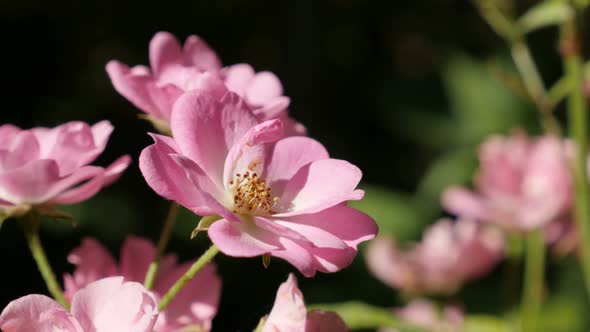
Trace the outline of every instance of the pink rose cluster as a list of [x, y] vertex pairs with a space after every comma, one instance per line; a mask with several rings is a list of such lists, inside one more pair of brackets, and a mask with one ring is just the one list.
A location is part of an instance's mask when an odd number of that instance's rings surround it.
[[109, 62], [105, 68], [116, 90], [142, 111], [148, 114], [148, 118], [161, 132], [168, 132], [173, 107], [178, 98], [185, 92], [199, 90], [211, 96], [220, 97], [230, 90], [240, 96], [258, 120], [282, 119], [286, 132], [293, 135], [303, 135], [306, 131], [302, 125], [289, 118], [287, 109], [291, 100], [283, 94], [283, 87], [278, 77], [270, 71], [257, 72], [248, 64], [239, 64], [223, 67], [220, 59], [204, 40], [194, 35], [189, 36], [183, 45], [169, 32], [159, 32], [152, 39], [149, 46], [149, 60], [151, 68], [141, 65], [130, 67], [115, 60]]
[[431, 294], [449, 294], [454, 292], [465, 282], [480, 277], [492, 269], [503, 257], [504, 240], [502, 234], [496, 230], [466, 219], [455, 221], [444, 219], [439, 221], [426, 230], [422, 241], [406, 249], [400, 248], [391, 237], [383, 236], [370, 243], [366, 256], [367, 264], [370, 270], [376, 277], [389, 286], [401, 290], [408, 295]]
[[95, 195], [101, 188], [114, 182], [128, 166], [131, 160], [129, 156], [123, 156], [106, 168], [89, 165], [103, 152], [114, 127], [106, 120], [91, 126], [82, 122], [70, 122], [54, 128], [39, 127], [26, 130], [8, 124], [0, 126], [0, 217], [17, 216], [24, 215], [32, 209], [55, 204], [69, 204], [83, 201]]
[[[359, 244], [376, 236], [377, 224], [366, 214], [347, 206], [349, 201], [362, 199], [364, 192], [357, 188], [362, 176], [360, 169], [347, 161], [331, 158], [323, 144], [306, 136], [305, 127], [288, 116], [290, 99], [283, 94], [282, 84], [276, 75], [268, 71], [256, 72], [250, 65], [240, 64], [223, 67], [217, 55], [202, 39], [191, 35], [182, 46], [170, 33], [160, 32], [153, 37], [149, 47], [150, 68], [142, 66], [129, 67], [113, 59], [105, 68], [116, 90], [142, 111], [160, 133], [151, 135], [155, 143], [141, 151], [139, 166], [148, 185], [162, 197], [176, 202], [197, 214], [215, 221], [206, 225], [209, 238], [222, 254], [237, 257], [274, 257], [286, 260], [308, 278], [319, 272], [338, 272], [352, 263]], [[61, 304], [43, 295], [28, 295], [12, 302], [0, 313], [0, 329], [6, 332], [25, 331], [209, 331], [220, 301], [221, 281], [212, 262], [206, 264], [169, 303], [167, 297], [189, 269], [190, 264], [179, 264], [174, 254], [161, 257], [153, 288], [149, 290], [142, 285], [150, 264], [160, 253], [150, 241], [130, 235], [122, 246], [119, 264], [97, 240], [86, 238], [67, 258], [76, 267], [73, 273], [64, 275], [65, 299], [56, 298]], [[90, 165], [104, 149], [113, 128], [109, 122], [103, 121], [91, 126], [81, 122], [72, 122], [53, 128], [20, 129], [11, 125], [0, 126], [0, 217], [22, 217], [32, 210], [47, 215], [54, 210], [55, 205], [82, 202], [116, 180], [131, 162], [127, 155], [105, 168]], [[314, 311], [307, 313], [295, 276], [291, 275], [279, 289], [274, 307], [261, 328], [265, 331], [347, 331], [344, 322], [334, 313]]]
[[570, 164], [571, 159], [572, 143], [553, 136], [529, 137], [524, 133], [516, 132], [509, 137], [492, 136], [481, 146], [479, 154], [480, 168], [474, 180], [474, 190], [461, 187], [451, 187], [443, 195], [443, 205], [451, 212], [455, 214], [497, 224], [507, 229], [524, 231], [543, 227], [551, 223], [570, 217], [572, 204], [573, 193]]

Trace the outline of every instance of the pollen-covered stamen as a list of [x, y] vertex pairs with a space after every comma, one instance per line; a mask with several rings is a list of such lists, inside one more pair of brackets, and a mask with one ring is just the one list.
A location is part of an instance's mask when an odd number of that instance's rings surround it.
[[255, 215], [258, 214], [273, 214], [277, 213], [273, 209], [279, 199], [278, 197], [272, 197], [271, 188], [267, 186], [266, 181], [255, 173], [251, 173], [247, 171], [244, 175], [237, 173], [232, 180], [229, 181], [229, 185], [234, 195], [233, 197], [234, 213], [242, 213]]

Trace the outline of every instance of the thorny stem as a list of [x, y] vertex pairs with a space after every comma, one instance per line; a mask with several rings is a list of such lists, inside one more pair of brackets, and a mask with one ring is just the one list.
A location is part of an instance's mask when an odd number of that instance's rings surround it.
[[185, 274], [181, 276], [167, 292], [162, 298], [159, 304], [159, 309], [161, 313], [167, 307], [170, 302], [182, 289], [203, 267], [215, 257], [219, 250], [215, 245], [211, 245], [211, 247], [189, 268]]
[[35, 212], [30, 212], [27, 218], [21, 220], [27, 243], [33, 257], [50, 293], [58, 303], [68, 310], [69, 310], [69, 304], [64, 295], [61, 287], [57, 280], [45, 253], [40, 240], [39, 231], [39, 215]]
[[157, 247], [157, 251], [155, 256], [149, 267], [145, 278], [144, 285], [147, 289], [152, 289], [159, 267], [160, 261], [163, 255], [172, 233], [176, 219], [180, 207], [178, 203], [172, 202], [163, 227]]

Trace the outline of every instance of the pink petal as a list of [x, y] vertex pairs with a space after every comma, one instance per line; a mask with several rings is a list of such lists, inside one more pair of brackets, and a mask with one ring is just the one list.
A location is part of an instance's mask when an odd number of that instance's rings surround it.
[[254, 70], [251, 65], [245, 64], [237, 64], [227, 67], [225, 67], [222, 72], [225, 78], [225, 83], [228, 89], [236, 93], [241, 96], [245, 96], [248, 85], [253, 78], [255, 74]]
[[237, 257], [252, 257], [262, 255], [278, 249], [282, 247], [279, 236], [276, 234], [260, 227], [256, 224], [263, 222], [258, 219], [247, 222], [235, 222], [222, 219], [212, 224], [209, 228], [208, 234], [214, 244], [226, 255]]
[[270, 100], [259, 108], [254, 108], [254, 114], [262, 120], [262, 121], [275, 118], [279, 118], [283, 113], [287, 113], [286, 110], [290, 104], [290, 97], [280, 96], [274, 98]]
[[104, 151], [104, 147], [105, 148], [110, 136], [114, 129], [113, 125], [107, 120], [103, 120], [95, 124], [91, 127], [91, 130], [95, 145], [100, 151], [100, 152]]
[[103, 186], [107, 186], [111, 184], [117, 180], [128, 167], [131, 162], [131, 158], [129, 155], [125, 155], [120, 157], [112, 163], [105, 169], [104, 180]]
[[101, 168], [90, 166], [80, 168], [73, 174], [64, 178], [60, 178], [58, 174], [58, 167], [54, 160], [38, 160], [23, 167], [7, 172], [0, 174], [0, 196], [14, 203], [29, 203], [34, 204], [46, 202], [55, 197], [69, 188], [81, 182], [102, 174], [103, 170]]
[[65, 309], [52, 299], [43, 295], [29, 295], [20, 298], [9, 303], [0, 315], [0, 329], [6, 332], [17, 331], [53, 332], [55, 331], [82, 332], [84, 331], [73, 316], [68, 313]]
[[98, 155], [104, 150], [104, 142], [101, 141], [99, 146], [95, 145], [94, 134], [91, 127], [87, 124], [83, 122], [69, 122], [54, 129], [57, 133], [55, 144], [45, 158], [56, 160], [59, 166], [61, 176], [67, 175], [71, 173], [77, 168], [87, 164], [95, 160]]
[[217, 71], [221, 69], [221, 61], [213, 49], [202, 39], [195, 35], [191, 35], [186, 40], [183, 48], [185, 60], [188, 64], [195, 66], [202, 71]]
[[333, 159], [324, 159], [315, 161], [301, 168], [288, 182], [285, 187], [284, 192], [280, 195], [279, 210], [288, 212], [276, 215], [276, 217], [283, 217], [318, 212], [348, 200], [358, 200], [362, 198], [365, 193], [361, 190], [355, 190], [362, 176], [360, 169], [346, 161]]
[[266, 164], [264, 176], [275, 192], [279, 193], [283, 192], [285, 184], [303, 167], [312, 162], [317, 160], [328, 159], [329, 155], [327, 151], [323, 145], [317, 141], [313, 139], [305, 137], [288, 137], [279, 141], [275, 144], [269, 160]]
[[135, 281], [143, 283], [149, 266], [156, 254], [156, 249], [152, 242], [148, 240], [134, 236], [128, 236], [123, 244], [121, 248], [120, 267], [120, 274], [128, 281]]
[[[285, 219], [291, 224], [285, 227], [300, 227], [304, 226], [311, 230], [313, 228], [318, 229], [313, 232], [322, 231], [343, 241], [349, 246], [355, 248], [360, 243], [374, 238], [378, 231], [377, 225], [371, 217], [355, 209], [346, 206], [341, 204], [331, 208], [312, 214], [292, 216]], [[305, 236], [311, 239], [311, 236]]]
[[307, 130], [305, 126], [300, 123], [289, 117], [288, 112], [280, 112], [277, 118], [282, 121], [284, 129], [284, 136], [303, 136], [307, 135]]
[[178, 153], [175, 141], [168, 137], [152, 134], [155, 143], [143, 150], [140, 156], [139, 161], [141, 172], [149, 186], [158, 194], [168, 199], [174, 200], [191, 210], [201, 215], [208, 215], [213, 213], [204, 203], [206, 193], [202, 192], [200, 188], [187, 181], [187, 173], [182, 166], [175, 161], [170, 155]]
[[150, 91], [148, 91], [148, 86], [154, 84], [154, 80], [151, 74], [136, 70], [144, 67], [135, 67], [131, 69], [127, 66], [117, 61], [113, 60], [107, 63], [106, 70], [116, 91], [131, 102], [134, 105], [141, 110], [158, 118], [163, 119], [167, 118], [153, 102]]
[[183, 64], [183, 56], [180, 44], [176, 37], [170, 33], [166, 32], [157, 32], [151, 40], [149, 46], [149, 53], [150, 65], [156, 78], [162, 72], [167, 65], [178, 64]]
[[414, 272], [413, 267], [406, 260], [399, 251], [393, 239], [386, 236], [380, 236], [369, 243], [365, 257], [368, 268], [375, 277], [387, 285], [394, 288], [401, 288], [405, 290], [415, 288], [417, 281], [417, 277]]
[[472, 219], [489, 220], [490, 216], [489, 208], [480, 196], [462, 187], [453, 187], [448, 188], [442, 195], [442, 204], [445, 209], [454, 214], [455, 214]]
[[[101, 168], [95, 168], [96, 172], [95, 174], [91, 176], [87, 174], [89, 172], [77, 172], [72, 175], [70, 181], [80, 182], [73, 176], [91, 177], [91, 179], [79, 186], [61, 193], [49, 201], [52, 203], [59, 204], [71, 204], [83, 201], [95, 195], [102, 188], [105, 181], [104, 172]], [[81, 175], [85, 173], [85, 176]]]
[[3, 124], [5, 125], [0, 125], [0, 149], [9, 149], [10, 145], [12, 144], [12, 140], [16, 137], [19, 132], [21, 132], [21, 129], [13, 125], [9, 124]]
[[176, 103], [172, 112], [171, 127], [173, 135], [180, 149], [181, 153], [191, 159], [216, 182], [221, 183], [223, 176], [223, 167], [230, 148], [234, 145], [253, 127], [259, 123], [238, 95], [229, 92], [220, 99], [212, 99], [205, 95], [194, 92], [190, 92], [183, 95]]
[[313, 248], [308, 252], [313, 256], [316, 270], [326, 273], [332, 273], [337, 272], [349, 266], [353, 261], [358, 251], [354, 248], [346, 247], [344, 248]]
[[348, 328], [340, 316], [334, 312], [330, 312], [315, 310], [313, 310], [307, 313], [307, 318], [306, 323], [305, 332], [321, 332], [325, 331], [338, 332], [347, 332]]
[[[218, 308], [221, 294], [221, 281], [216, 271], [216, 266], [210, 263], [205, 266], [192, 280], [188, 282], [183, 290], [169, 304], [164, 313], [161, 314], [155, 328], [156, 331], [175, 331], [194, 326], [199, 326], [209, 331]], [[154, 288], [157, 293], [164, 294], [189, 268], [192, 263], [187, 263], [172, 270], [159, 272], [159, 279], [156, 283]]]
[[183, 170], [188, 181], [187, 185], [192, 185], [200, 191], [199, 196], [193, 198], [195, 202], [199, 202], [199, 206], [186, 206], [194, 212], [201, 215], [218, 215], [229, 220], [238, 221], [237, 217], [224, 206], [230, 206], [231, 198], [223, 189], [220, 184], [214, 183], [203, 171], [198, 165], [186, 157], [177, 154], [170, 156]]
[[94, 282], [78, 292], [73, 299], [71, 312], [78, 320], [85, 331], [105, 332], [120, 331], [151, 332], [158, 316], [157, 302], [153, 294], [145, 289], [141, 284], [134, 282], [123, 282], [123, 277], [111, 277]]
[[278, 289], [274, 305], [262, 329], [262, 332], [273, 332], [277, 331], [286, 332], [298, 332], [305, 331], [307, 310], [306, 311], [303, 295], [297, 285], [297, 281], [294, 274], [290, 273], [286, 282], [282, 283]]
[[64, 280], [66, 296], [70, 299], [78, 290], [99, 279], [119, 274], [115, 261], [107, 249], [103, 247], [100, 243], [92, 238], [87, 237], [83, 239], [81, 245], [73, 250], [67, 257], [69, 263], [76, 265], [76, 269], [72, 275], [65, 275]]
[[264, 105], [277, 97], [282, 96], [283, 92], [282, 84], [276, 75], [268, 71], [264, 71], [256, 74], [253, 79], [249, 83], [245, 97], [251, 105]]
[[0, 172], [17, 168], [35, 160], [39, 159], [40, 153], [40, 146], [35, 136], [29, 131], [21, 131], [10, 138], [9, 137], [10, 143], [5, 149], [0, 150]]
[[257, 125], [252, 128], [231, 148], [225, 161], [223, 182], [227, 191], [229, 191], [230, 182], [236, 174], [245, 174], [246, 172], [255, 173], [261, 175], [264, 167], [266, 155], [266, 147], [262, 144], [277, 141], [282, 135], [282, 125], [280, 120], [270, 120]]
[[318, 269], [317, 263], [310, 251], [311, 247], [304, 243], [286, 238], [279, 238], [282, 248], [271, 252], [272, 256], [284, 259], [296, 268], [306, 277], [313, 277]]

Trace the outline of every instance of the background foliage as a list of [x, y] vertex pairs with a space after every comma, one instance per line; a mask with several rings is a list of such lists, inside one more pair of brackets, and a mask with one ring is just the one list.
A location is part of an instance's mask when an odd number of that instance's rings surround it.
[[[151, 130], [149, 123], [138, 120], [135, 108], [114, 91], [103, 68], [109, 59], [118, 59], [129, 64], [147, 63], [147, 44], [154, 32], [168, 30], [183, 39], [190, 34], [199, 34], [216, 50], [226, 64], [249, 62], [258, 70], [270, 70], [279, 75], [292, 102], [291, 114], [307, 126], [310, 134], [326, 145], [334, 157], [349, 160], [363, 168], [366, 198], [355, 205], [377, 219], [383, 233], [391, 233], [401, 241], [419, 240], [422, 229], [442, 215], [438, 195], [450, 183], [468, 183], [476, 164], [475, 149], [486, 135], [520, 126], [538, 134], [539, 128], [532, 105], [505, 85], [505, 75], [514, 72], [504, 43], [490, 30], [467, 0], [379, 1], [347, 0], [249, 1], [138, 1], [56, 2], [55, 1], [0, 1], [0, 26], [4, 32], [1, 59], [4, 84], [0, 123], [13, 123], [23, 127], [52, 126], [71, 120], [97, 121], [108, 118], [117, 127], [107, 149], [98, 162], [104, 164], [127, 152], [135, 161], [120, 181], [89, 201], [66, 209], [78, 219], [75, 228], [67, 222], [46, 220], [42, 234], [51, 260], [59, 274], [72, 270], [65, 257], [86, 236], [95, 236], [115, 253], [128, 233], [157, 238], [168, 204], [148, 188], [138, 170], [137, 156], [151, 142], [146, 132]], [[224, 287], [220, 311], [213, 325], [220, 331], [251, 330], [272, 305], [277, 287], [293, 269], [277, 259], [265, 271], [260, 259], [234, 259], [221, 256], [217, 260]], [[299, 280], [308, 303], [325, 303], [358, 300], [387, 308], [404, 303], [399, 295], [369, 275], [360, 254], [353, 265], [340, 273]], [[590, 327], [579, 269], [570, 260], [550, 261], [547, 290], [551, 294], [542, 326], [548, 331], [584, 331]], [[25, 294], [46, 291], [16, 223], [6, 222], [0, 232], [0, 307]], [[483, 280], [469, 284], [455, 298], [462, 298], [469, 313], [510, 315], [520, 300], [520, 265], [505, 263]], [[540, 30], [529, 39], [544, 78], [552, 82], [561, 72], [553, 30]], [[204, 234], [191, 242], [188, 237], [198, 218], [184, 211], [169, 248], [187, 260], [200, 255], [209, 244]], [[536, 1], [517, 1], [517, 11]]]

